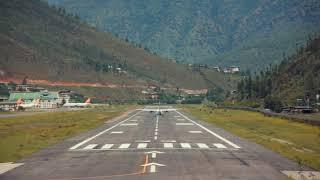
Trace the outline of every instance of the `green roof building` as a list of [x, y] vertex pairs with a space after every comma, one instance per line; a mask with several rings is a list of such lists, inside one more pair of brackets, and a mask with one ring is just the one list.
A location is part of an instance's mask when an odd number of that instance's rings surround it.
[[15, 93], [10, 93], [9, 101], [12, 102], [16, 102], [20, 99], [22, 99], [26, 104], [34, 102], [35, 100], [39, 100], [40, 104], [39, 107], [42, 108], [56, 108], [61, 103], [61, 99], [58, 92], [13, 92]]

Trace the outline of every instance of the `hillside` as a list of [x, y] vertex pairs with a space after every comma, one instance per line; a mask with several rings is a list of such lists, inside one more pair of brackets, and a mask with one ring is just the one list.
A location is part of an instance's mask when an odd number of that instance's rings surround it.
[[163, 56], [186, 62], [207, 63], [221, 66], [238, 65], [242, 68], [261, 69], [271, 63], [280, 62], [283, 53], [290, 54], [294, 52], [297, 43], [304, 44], [309, 34], [320, 30], [320, 1], [314, 0], [303, 1], [299, 0], [217, 0], [182, 0], [138, 0], [110, 0], [106, 1], [100, 0], [46, 0], [58, 6], [63, 6], [70, 12], [75, 13], [95, 27], [117, 35], [122, 38], [134, 42], [139, 46], [146, 47]]
[[316, 103], [316, 94], [320, 92], [320, 37], [308, 40], [306, 47], [301, 47], [298, 51], [291, 56], [286, 58], [278, 65], [270, 67], [253, 78], [249, 77], [239, 83], [238, 90], [240, 99], [248, 99], [250, 100], [263, 98], [264, 99], [272, 99], [281, 102], [282, 105], [296, 105], [298, 99], [306, 100], [308, 96], [312, 105]]
[[285, 102], [290, 102], [295, 103], [297, 98], [302, 98], [303, 100], [306, 95], [310, 96], [311, 101], [314, 103], [316, 98], [316, 94], [320, 89], [320, 37], [319, 37], [311, 41], [310, 41], [306, 47], [299, 50], [296, 55], [289, 58], [285, 61], [281, 63], [277, 69], [272, 75], [275, 80], [273, 84], [273, 90], [274, 94], [278, 94]]
[[[137, 48], [126, 42], [118, 39], [108, 33], [100, 32], [80, 21], [78, 17], [65, 12], [63, 9], [49, 7], [48, 3], [38, 0], [2, 0], [0, 3], [0, 36], [0, 61], [1, 79], [10, 78], [22, 78], [26, 76], [30, 79], [39, 80], [93, 83], [99, 83], [104, 85], [131, 86], [144, 86], [150, 83], [173, 88], [200, 89], [212, 87], [204, 77], [200, 73], [191, 71], [184, 65], [177, 64], [149, 53], [142, 48]], [[218, 86], [228, 90], [232, 87], [232, 83], [224, 83], [227, 77], [222, 74], [208, 70], [204, 70], [209, 72], [210, 76], [208, 78]], [[121, 72], [117, 69], [121, 67]]]

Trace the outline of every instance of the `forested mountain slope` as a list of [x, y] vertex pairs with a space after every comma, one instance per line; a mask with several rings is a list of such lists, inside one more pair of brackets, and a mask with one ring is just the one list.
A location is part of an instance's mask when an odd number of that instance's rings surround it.
[[278, 65], [273, 66], [253, 77], [248, 77], [239, 83], [238, 88], [240, 99], [256, 99], [265, 98], [281, 101], [283, 105], [296, 105], [298, 99], [307, 100], [305, 99], [310, 99], [311, 104], [315, 104], [316, 100], [316, 94], [320, 94], [320, 37], [317, 37], [308, 41], [306, 46], [299, 49], [294, 55], [287, 57]]
[[185, 62], [204, 63], [223, 66], [230, 65], [238, 65], [243, 69], [248, 68], [256, 70], [280, 61], [284, 53], [289, 54], [294, 52], [297, 43], [301, 45], [307, 40], [308, 35], [320, 31], [320, 1], [315, 0], [203, 0], [91, 0], [48, 0], [50, 3], [65, 7], [69, 11], [77, 14], [83, 19], [98, 28], [112, 33], [148, 48], [164, 56]]
[[[89, 82], [93, 83], [98, 82], [104, 84], [110, 83], [120, 85], [145, 85], [149, 82], [165, 86], [195, 89], [207, 88], [208, 84], [201, 74], [191, 71], [184, 65], [180, 65], [175, 63], [151, 54], [142, 48], [136, 48], [124, 41], [119, 40], [108, 33], [100, 32], [80, 21], [79, 18], [66, 12], [62, 9], [54, 8], [50, 7], [47, 3], [39, 0], [0, 0], [0, 62], [1, 78], [12, 77], [22, 78], [26, 76], [32, 79], [42, 79], [56, 81]], [[219, 86], [226, 87], [230, 87], [230, 84], [224, 83], [225, 77], [221, 74], [206, 70], [211, 74], [209, 78]], [[125, 72], [119, 72], [120, 67]]]

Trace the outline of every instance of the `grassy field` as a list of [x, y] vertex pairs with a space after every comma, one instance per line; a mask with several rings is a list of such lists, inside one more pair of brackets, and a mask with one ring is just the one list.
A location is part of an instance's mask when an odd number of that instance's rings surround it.
[[66, 112], [56, 112], [36, 114], [34, 115], [5, 118], [0, 118], [0, 162], [4, 162], [15, 161], [29, 155], [34, 152], [65, 139], [98, 126], [108, 120], [120, 115], [120, 114], [133, 107], [134, 106], [110, 106], [108, 107], [101, 107], [89, 110]]
[[193, 106], [184, 106], [184, 110], [190, 113], [194, 116], [205, 121], [212, 123], [232, 133], [262, 145], [288, 158], [309, 166], [314, 168], [320, 171], [320, 128], [316, 126], [313, 126], [301, 123], [297, 123], [279, 118], [267, 117], [259, 113], [237, 110], [213, 109], [202, 106]]

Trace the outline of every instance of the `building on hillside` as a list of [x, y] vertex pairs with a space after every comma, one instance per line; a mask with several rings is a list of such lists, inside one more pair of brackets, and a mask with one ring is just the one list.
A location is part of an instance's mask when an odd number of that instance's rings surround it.
[[220, 67], [213, 67], [212, 69], [218, 72], [222, 72], [221, 71]]
[[231, 66], [230, 68], [232, 73], [236, 73], [240, 72], [240, 68], [236, 66]]
[[22, 85], [20, 84], [16, 86], [15, 91], [24, 92], [42, 92], [47, 91], [45, 88], [32, 86], [33, 85]]
[[40, 103], [35, 106], [35, 108], [48, 109], [57, 108], [59, 107], [61, 103], [61, 98], [60, 100], [58, 92], [50, 92], [46, 91], [48, 92], [15, 92], [11, 93], [9, 98], [9, 102], [17, 102], [22, 100], [24, 103], [25, 104], [30, 104], [35, 102], [36, 101], [37, 101]]
[[232, 74], [240, 72], [240, 68], [236, 66], [229, 66], [231, 67], [224, 68], [223, 72], [227, 74], [231, 74], [230, 73]]

